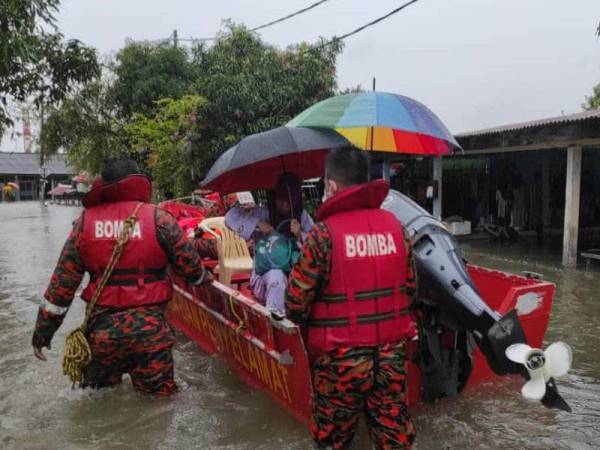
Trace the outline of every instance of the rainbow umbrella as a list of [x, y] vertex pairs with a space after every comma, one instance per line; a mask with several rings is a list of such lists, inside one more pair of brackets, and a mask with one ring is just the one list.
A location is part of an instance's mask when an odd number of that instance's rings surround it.
[[322, 101], [310, 107], [286, 124], [291, 127], [326, 128], [335, 130], [359, 148], [370, 151], [440, 156], [462, 149], [455, 139], [438, 117], [424, 105], [406, 96], [381, 92], [366, 92], [336, 96]]

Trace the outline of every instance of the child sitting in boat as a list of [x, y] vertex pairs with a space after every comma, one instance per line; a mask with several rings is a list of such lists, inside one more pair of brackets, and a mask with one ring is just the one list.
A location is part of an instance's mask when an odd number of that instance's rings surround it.
[[[225, 225], [239, 234], [248, 241], [253, 239], [255, 246], [255, 267], [250, 280], [250, 286], [256, 299], [264, 303], [269, 310], [275, 315], [284, 316], [284, 301], [288, 274], [291, 269], [292, 261], [282, 261], [281, 252], [277, 258], [269, 256], [270, 250], [279, 245], [285, 246], [289, 244], [289, 250], [284, 250], [283, 259], [291, 258], [299, 253], [304, 238], [313, 225], [313, 220], [303, 208], [301, 180], [295, 175], [290, 173], [285, 173], [278, 178], [275, 189], [269, 192], [267, 205], [250, 208], [244, 207], [234, 207], [225, 216]], [[289, 255], [284, 254], [289, 251]]]

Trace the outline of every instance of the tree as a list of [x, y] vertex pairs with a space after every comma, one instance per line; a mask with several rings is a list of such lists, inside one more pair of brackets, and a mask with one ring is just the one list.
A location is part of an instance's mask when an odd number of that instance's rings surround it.
[[65, 40], [56, 28], [54, 15], [58, 9], [60, 0], [3, 0], [0, 5], [0, 128], [13, 124], [7, 106], [10, 97], [21, 102], [33, 96], [37, 107], [44, 103], [54, 103], [60, 101], [76, 84], [86, 82], [100, 75], [95, 51], [85, 46], [78, 40]]
[[298, 113], [316, 102], [335, 94], [336, 90], [335, 64], [342, 43], [308, 45], [302, 44], [281, 50], [264, 43], [253, 33], [244, 28], [230, 24], [228, 30], [212, 46], [198, 45], [188, 54], [183, 50], [164, 46], [152, 47], [147, 44], [130, 44], [120, 52], [117, 61], [113, 66], [115, 77], [112, 84], [84, 88], [64, 101], [60, 108], [56, 108], [48, 122], [51, 129], [47, 135], [52, 148], [64, 147], [77, 167], [96, 172], [106, 152], [125, 152], [138, 156], [153, 176], [158, 190], [168, 197], [185, 194], [195, 187], [218, 156], [245, 136], [282, 125]]
[[116, 61], [112, 66], [112, 70], [117, 77], [110, 91], [123, 117], [131, 117], [134, 113], [151, 114], [156, 113], [155, 102], [163, 98], [179, 98], [188, 92], [192, 81], [190, 63], [186, 49], [172, 47], [165, 44], [157, 46], [147, 43], [131, 43], [121, 50], [116, 57]]
[[586, 96], [586, 103], [582, 105], [584, 109], [588, 110], [600, 108], [600, 83], [593, 88], [593, 94], [590, 96]]
[[69, 162], [77, 169], [88, 171], [93, 174], [99, 172], [104, 160], [107, 156], [133, 152], [129, 148], [123, 120], [117, 115], [117, 107], [112, 101], [107, 84], [101, 81], [95, 81], [81, 87], [77, 91], [70, 94], [59, 105], [49, 109], [48, 114], [41, 138], [47, 151], [54, 152], [61, 148], [67, 150]]
[[[600, 83], [593, 88], [593, 92], [591, 96], [586, 96], [586, 102], [582, 105], [583, 109], [589, 110], [594, 109], [600, 109]], [[600, 24], [599, 22], [596, 32], [596, 36], [600, 39]]]
[[362, 93], [366, 92], [365, 89], [364, 90], [360, 84], [355, 86], [346, 88], [338, 92], [338, 95], [353, 94], [358, 93]]
[[171, 198], [189, 194], [195, 187], [192, 181], [194, 177], [190, 151], [191, 142], [198, 139], [202, 127], [197, 122], [196, 110], [206, 102], [201, 96], [184, 96], [178, 100], [168, 99], [159, 100], [156, 104], [158, 111], [154, 117], [149, 117], [139, 114], [134, 115], [133, 119], [126, 127], [132, 148], [143, 155], [147, 155], [146, 163], [153, 178], [164, 197]]
[[196, 172], [204, 174], [222, 152], [245, 136], [285, 124], [289, 119], [316, 102], [333, 95], [337, 87], [335, 73], [336, 59], [342, 48], [340, 41], [325, 46], [322, 41], [316, 45], [300, 44], [281, 50], [264, 43], [258, 36], [245, 28], [229, 23], [227, 32], [220, 37], [212, 47], [200, 45], [193, 49], [192, 63], [195, 79], [193, 90], [207, 99], [198, 112], [203, 128], [201, 139], [193, 142], [192, 151]]

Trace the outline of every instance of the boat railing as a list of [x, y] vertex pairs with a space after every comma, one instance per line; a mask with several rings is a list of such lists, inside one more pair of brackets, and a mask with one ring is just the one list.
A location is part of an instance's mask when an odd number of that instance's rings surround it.
[[246, 312], [248, 308], [267, 318], [269, 322], [272, 326], [281, 330], [288, 334], [292, 334], [298, 332], [298, 326], [289, 320], [284, 318], [280, 320], [274, 319], [266, 307], [260, 303], [248, 297], [241, 292], [217, 281], [212, 281], [212, 287], [233, 298], [235, 302], [245, 305], [244, 309]]
[[274, 329], [287, 335], [295, 334], [300, 332], [297, 325], [287, 319], [275, 320], [264, 306], [237, 290], [217, 281], [213, 281], [208, 289], [217, 293], [220, 300], [218, 305], [204, 303], [205, 298], [200, 295], [195, 295], [187, 289], [176, 284], [175, 291], [200, 308], [230, 330], [269, 355], [282, 365], [290, 365], [295, 362], [288, 348], [283, 348], [278, 339]]

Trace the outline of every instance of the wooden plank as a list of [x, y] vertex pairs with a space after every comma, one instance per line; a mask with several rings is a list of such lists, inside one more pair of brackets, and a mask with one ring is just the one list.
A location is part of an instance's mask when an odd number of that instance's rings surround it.
[[600, 254], [595, 254], [583, 252], [582, 253], [581, 251], [580, 256], [586, 259], [589, 259], [600, 260]]

